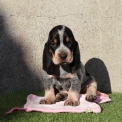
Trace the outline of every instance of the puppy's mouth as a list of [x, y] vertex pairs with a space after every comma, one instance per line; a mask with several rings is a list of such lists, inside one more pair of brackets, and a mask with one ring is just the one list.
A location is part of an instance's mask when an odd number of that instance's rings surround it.
[[60, 62], [58, 63], [54, 65], [57, 65], [68, 64], [70, 63], [68, 62]]
[[66, 61], [68, 60], [60, 60], [56, 65], [68, 64], [72, 63], [73, 59], [73, 57], [71, 57], [70, 60]]
[[61, 62], [60, 65], [63, 64], [70, 64], [67, 62]]

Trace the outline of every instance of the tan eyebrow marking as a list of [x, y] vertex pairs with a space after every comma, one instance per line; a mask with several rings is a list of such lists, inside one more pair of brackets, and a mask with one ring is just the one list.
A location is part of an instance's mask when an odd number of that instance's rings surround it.
[[54, 43], [56, 44], [57, 43], [57, 39], [54, 39]]
[[66, 37], [66, 42], [69, 42], [70, 40], [70, 38], [68, 37]]

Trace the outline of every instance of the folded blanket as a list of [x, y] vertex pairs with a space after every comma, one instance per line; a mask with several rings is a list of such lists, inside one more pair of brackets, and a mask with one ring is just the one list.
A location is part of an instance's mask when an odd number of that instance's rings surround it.
[[101, 112], [101, 108], [100, 107], [97, 103], [101, 103], [110, 102], [111, 100], [108, 95], [100, 92], [97, 92], [97, 98], [95, 102], [89, 102], [85, 100], [85, 95], [83, 94], [80, 95], [80, 105], [75, 107], [71, 106], [64, 106], [64, 101], [57, 102], [54, 104], [49, 105], [39, 104], [39, 101], [43, 98], [45, 97], [42, 97], [31, 94], [27, 96], [27, 101], [25, 105], [24, 104], [24, 108], [19, 108], [17, 107], [13, 108], [9, 111], [5, 113], [5, 115], [8, 114], [12, 113], [14, 111], [19, 110], [23, 110], [27, 112], [36, 111], [48, 113], [52, 113], [67, 112], [73, 112], [77, 113], [88, 112], [100, 113]]

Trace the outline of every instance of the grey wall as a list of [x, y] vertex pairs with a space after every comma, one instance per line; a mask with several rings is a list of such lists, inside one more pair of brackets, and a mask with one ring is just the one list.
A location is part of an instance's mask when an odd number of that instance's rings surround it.
[[4, 18], [1, 14], [0, 16], [0, 96], [2, 96], [11, 92], [15, 90], [35, 90], [33, 89], [37, 90], [41, 89], [43, 86], [40, 81], [41, 81], [31, 69], [29, 68], [24, 60], [23, 53], [19, 44], [18, 46], [15, 42], [19, 40], [17, 40], [13, 39], [9, 34], [7, 30], [4, 25]]
[[76, 39], [79, 43], [81, 55], [81, 60], [87, 69], [94, 76], [98, 83], [98, 90], [105, 92], [122, 92], [122, 82], [121, 78], [122, 70], [122, 33], [121, 35], [122, 27], [122, 1], [118, 0], [66, 0], [56, 0], [49, 1], [45, 0], [23, 0], [19, 1], [15, 0], [6, 0], [8, 1], [1, 0], [0, 3], [0, 95], [9, 93], [14, 90], [33, 89], [39, 90], [43, 88], [43, 82], [41, 66], [42, 64], [42, 54], [43, 46], [46, 41], [48, 37], [48, 34], [51, 28], [59, 24], [63, 24], [69, 27], [73, 32]]

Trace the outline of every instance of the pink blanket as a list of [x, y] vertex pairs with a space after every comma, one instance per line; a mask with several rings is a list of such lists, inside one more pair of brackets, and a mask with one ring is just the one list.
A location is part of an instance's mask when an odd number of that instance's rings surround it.
[[71, 106], [64, 106], [64, 101], [58, 102], [55, 104], [48, 105], [40, 104], [39, 105], [39, 101], [43, 98], [45, 97], [42, 97], [31, 94], [27, 96], [27, 101], [25, 105], [24, 104], [24, 108], [19, 108], [17, 107], [13, 108], [9, 111], [5, 113], [6, 114], [4, 115], [9, 114], [16, 110], [23, 110], [27, 112], [36, 111], [48, 113], [52, 113], [67, 112], [73, 112], [77, 113], [88, 112], [100, 113], [101, 112], [101, 108], [100, 107], [97, 103], [101, 103], [110, 102], [111, 100], [108, 95], [100, 92], [97, 92], [97, 100], [94, 102], [89, 102], [85, 100], [85, 96], [84, 94], [80, 95], [80, 105], [75, 107]]

